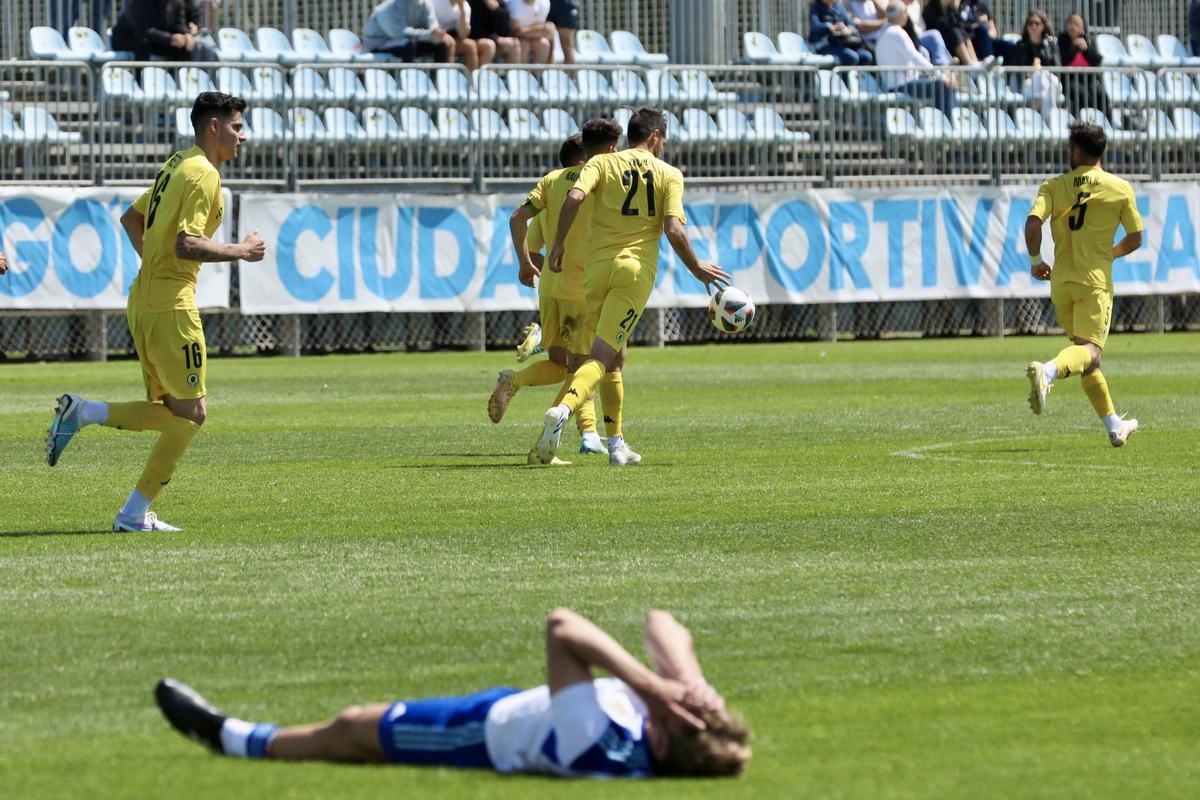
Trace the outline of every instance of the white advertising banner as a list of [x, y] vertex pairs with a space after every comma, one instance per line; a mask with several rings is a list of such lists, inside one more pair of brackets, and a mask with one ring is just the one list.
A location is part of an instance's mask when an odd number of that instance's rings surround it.
[[[129, 288], [139, 268], [139, 259], [119, 221], [125, 210], [141, 193], [139, 189], [101, 188], [49, 188], [44, 187], [0, 187], [0, 248], [10, 261], [10, 270], [0, 278], [0, 309], [55, 310], [124, 310]], [[230, 295], [230, 264], [203, 264], [196, 287], [198, 308], [228, 308]], [[229, 213], [214, 237], [221, 241], [229, 241]], [[226, 210], [232, 210], [232, 195], [225, 190]]]
[[[833, 190], [779, 193], [689, 192], [686, 207], [689, 233], [699, 258], [720, 263], [760, 303], [809, 303], [1048, 296], [1048, 284], [1030, 279], [1023, 230], [1037, 187]], [[250, 314], [388, 311], [479, 311], [536, 308], [535, 291], [519, 285], [507, 218], [522, 196], [340, 195], [245, 194], [241, 198], [240, 231], [257, 229], [268, 245], [264, 262], [241, 266], [241, 310]], [[1143, 249], [1113, 264], [1117, 295], [1200, 292], [1200, 256], [1195, 229], [1200, 216], [1200, 185], [1182, 183], [1142, 185], [1136, 190], [1146, 232]], [[663, 240], [652, 307], [706, 305], [705, 289], [685, 270]], [[1054, 258], [1047, 228], [1043, 256]]]

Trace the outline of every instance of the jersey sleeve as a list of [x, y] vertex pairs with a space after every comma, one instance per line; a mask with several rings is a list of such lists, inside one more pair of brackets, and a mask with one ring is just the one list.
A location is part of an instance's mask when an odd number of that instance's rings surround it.
[[539, 215], [530, 222], [526, 238], [528, 250], [532, 253], [539, 252], [544, 248], [546, 241], [544, 227], [546, 215]]
[[1122, 209], [1121, 216], [1121, 223], [1124, 229], [1127, 234], [1143, 231], [1143, 220], [1137, 208], [1136, 196], [1130, 186], [1126, 191], [1125, 203]]
[[153, 191], [153, 188], [148, 189], [139, 197], [133, 202], [132, 207], [145, 217], [147, 215], [151, 196]]
[[1050, 181], [1044, 181], [1041, 186], [1036, 199], [1030, 211], [1030, 216], [1034, 216], [1043, 221], [1045, 221], [1050, 215], [1054, 213], [1053, 190], [1052, 185]]
[[220, 190], [219, 177], [215, 171], [210, 171], [188, 181], [182, 198], [179, 219], [179, 232], [195, 236], [205, 236], [207, 223], [213, 207], [218, 202]]
[[547, 740], [546, 753], [562, 767], [573, 773], [618, 776], [635, 776], [649, 774], [651, 770], [648, 752], [642, 731], [635, 733], [614, 721], [601, 706], [595, 684], [590, 681], [583, 681], [560, 690], [551, 697], [552, 740]]
[[682, 174], [677, 170], [672, 170], [664, 188], [663, 218], [675, 217], [685, 224], [687, 223], [683, 205], [684, 185]]
[[585, 164], [582, 168], [578, 179], [572, 188], [581, 190], [585, 195], [590, 194], [599, 186], [602, 176], [602, 171], [600, 166], [593, 160]]
[[547, 206], [547, 188], [545, 179], [544, 178], [536, 184], [534, 188], [526, 198], [525, 205], [529, 207], [536, 212], [544, 211]]

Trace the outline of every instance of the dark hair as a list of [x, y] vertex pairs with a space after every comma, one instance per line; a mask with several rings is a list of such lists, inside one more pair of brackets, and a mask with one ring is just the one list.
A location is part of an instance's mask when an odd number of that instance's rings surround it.
[[1069, 144], [1073, 147], [1077, 147], [1090, 157], [1098, 159], [1102, 157], [1106, 147], [1107, 141], [1105, 132], [1100, 126], [1089, 123], [1077, 123], [1069, 126]]
[[576, 133], [566, 139], [560, 147], [559, 156], [560, 166], [564, 168], [576, 165], [585, 159], [581, 134]]
[[748, 743], [749, 731], [744, 721], [736, 715], [721, 710], [704, 712], [700, 714], [707, 727], [703, 732], [688, 728], [669, 736], [668, 749], [666, 756], [655, 762], [655, 772], [660, 775], [684, 777], [716, 777], [741, 775], [752, 753]]
[[196, 98], [190, 116], [194, 131], [197, 136], [210, 118], [217, 117], [226, 119], [238, 112], [244, 113], [247, 107], [247, 102], [242, 98], [219, 92], [203, 92]]
[[1078, 17], [1083, 25], [1083, 33], [1086, 38], [1088, 30], [1088, 24], [1086, 19], [1081, 12], [1070, 12], [1064, 19], [1063, 31], [1066, 32], [1066, 23], [1073, 17]]
[[592, 119], [585, 123], [581, 132], [583, 150], [588, 157], [595, 155], [618, 143], [621, 136], [621, 128], [615, 120], [601, 117]]
[[1029, 11], [1022, 26], [1022, 40], [1030, 41], [1028, 34], [1028, 26], [1030, 21], [1036, 18], [1042, 22], [1043, 30], [1043, 40], [1049, 39], [1053, 39], [1056, 35], [1048, 16], [1042, 11], [1034, 9]]
[[641, 145], [648, 141], [653, 132], [658, 131], [661, 135], [666, 136], [668, 129], [666, 117], [661, 110], [650, 108], [641, 108], [629, 120], [627, 133], [629, 142], [631, 146]]

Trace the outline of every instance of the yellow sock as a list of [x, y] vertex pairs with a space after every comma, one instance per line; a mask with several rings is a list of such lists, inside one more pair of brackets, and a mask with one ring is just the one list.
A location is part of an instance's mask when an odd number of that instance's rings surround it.
[[173, 416], [168, 408], [163, 403], [133, 402], [108, 404], [108, 415], [105, 426], [123, 430], [140, 431], [151, 430], [162, 431]]
[[1105, 377], [1097, 370], [1081, 377], [1081, 384], [1083, 389], [1097, 414], [1102, 418], [1115, 413], [1115, 408], [1110, 395]]
[[544, 360], [536, 363], [514, 374], [514, 382], [518, 389], [533, 386], [547, 385], [562, 382], [567, 376], [567, 371], [564, 367], [550, 360]]
[[557, 405], [561, 404], [569, 389], [574, 378], [573, 373], [565, 379], [556, 396], [553, 404]]
[[589, 396], [580, 406], [576, 416], [577, 426], [580, 433], [592, 432], [596, 432], [597, 428], [597, 420], [594, 400], [594, 396]]
[[172, 416], [166, 423], [152, 450], [147, 464], [137, 484], [137, 489], [153, 501], [162, 489], [169, 481], [178, 463], [191, 440], [201, 427], [186, 418]]
[[572, 413], [576, 413], [585, 400], [593, 395], [605, 372], [605, 367], [597, 360], [589, 358], [575, 373], [570, 385], [560, 403], [567, 406]]
[[1092, 357], [1090, 349], [1081, 345], [1072, 345], [1063, 349], [1054, 359], [1057, 367], [1057, 378], [1066, 378], [1073, 374], [1081, 374], [1091, 365]]
[[605, 374], [600, 384], [600, 391], [606, 429], [606, 435], [610, 437], [622, 435], [621, 426], [624, 391], [621, 372], [610, 372]]

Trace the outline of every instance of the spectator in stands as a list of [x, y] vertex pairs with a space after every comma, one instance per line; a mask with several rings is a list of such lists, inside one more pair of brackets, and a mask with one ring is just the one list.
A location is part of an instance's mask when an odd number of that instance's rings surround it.
[[551, 5], [548, 20], [556, 26], [565, 64], [576, 64], [574, 46], [574, 36], [578, 26], [578, 0], [550, 0]]
[[996, 40], [998, 36], [990, 5], [984, 0], [960, 0], [958, 12], [964, 28], [971, 38], [972, 45], [977, 56], [981, 59], [997, 56]]
[[927, 29], [923, 17], [923, 9], [921, 0], [905, 0], [908, 23], [904, 27], [918, 40], [921, 48], [935, 66], [945, 66], [951, 64], [953, 57], [947, 48], [941, 33], [936, 30]]
[[496, 44], [494, 40], [486, 39], [475, 40], [470, 37], [472, 12], [467, 0], [434, 0], [434, 7], [438, 25], [451, 35], [454, 41], [454, 50], [449, 60], [460, 58], [467, 69], [473, 71], [484, 65], [490, 64], [494, 60], [496, 52]]
[[1059, 48], [1052, 27], [1046, 14], [1042, 11], [1034, 10], [1027, 15], [1023, 28], [1020, 42], [1014, 45], [1005, 58], [1005, 66], [1032, 67], [1036, 70], [1023, 78], [1022, 91], [1025, 97], [1037, 104], [1043, 117], [1048, 119], [1057, 108], [1063, 93], [1061, 83], [1055, 74], [1040, 68], [1060, 66]]
[[873, 48], [887, 22], [885, 15], [885, 3], [881, 0], [846, 0], [846, 9], [851, 18], [852, 25], [858, 30], [861, 37], [869, 48]]
[[959, 64], [970, 66], [980, 63], [969, 34], [966, 30], [958, 10], [958, 0], [927, 0], [923, 13], [923, 18], [926, 28], [940, 33], [947, 48], [958, 60]]
[[[919, 51], [919, 44], [908, 23], [907, 6], [900, 0], [891, 0], [885, 10], [887, 22], [876, 44], [876, 62], [881, 67], [915, 67], [932, 70], [934, 66], [930, 60]], [[882, 72], [881, 77], [883, 87], [890, 91], [898, 91], [929, 102], [948, 115], [958, 104], [953, 85], [949, 77], [930, 72], [924, 74], [911, 70]]]
[[502, 58], [509, 64], [519, 63], [520, 57], [520, 41], [512, 35], [511, 19], [506, 4], [501, 0], [468, 0], [472, 13], [471, 37], [478, 41], [487, 39], [493, 41], [497, 58]]
[[521, 47], [521, 62], [530, 61], [535, 64], [550, 63], [553, 52], [553, 38], [557, 36], [556, 26], [548, 20], [550, 9], [550, 0], [507, 0], [508, 10], [511, 17], [514, 35], [519, 39]]
[[430, 56], [434, 62], [449, 62], [456, 48], [455, 38], [439, 26], [432, 0], [383, 0], [373, 11], [366, 24], [362, 37], [364, 48], [370, 52], [389, 54], [403, 61], [411, 62], [422, 56]]
[[1200, 0], [1191, 0], [1188, 16], [1188, 29], [1190, 54], [1196, 57], [1200, 57]]
[[197, 40], [199, 18], [195, 3], [190, 0], [126, 0], [112, 34], [113, 49], [133, 52], [137, 60], [146, 61], [153, 55], [172, 61], [214, 61], [218, 56], [213, 48]]
[[874, 63], [874, 57], [859, 32], [854, 26], [850, 16], [837, 0], [812, 0], [809, 18], [809, 34], [808, 39], [815, 52], [824, 55], [832, 55], [837, 59], [839, 64], [847, 66], [868, 65]]
[[[1063, 32], [1057, 37], [1061, 64], [1067, 68], [1099, 67], [1103, 58], [1088, 37], [1086, 21], [1079, 13], [1071, 13], [1066, 19]], [[1086, 72], [1074, 74], [1067, 72], [1063, 74], [1062, 86], [1071, 114], [1076, 117], [1081, 109], [1089, 107], [1096, 108], [1109, 117], [1110, 109], [1108, 100], [1097, 73]]]

